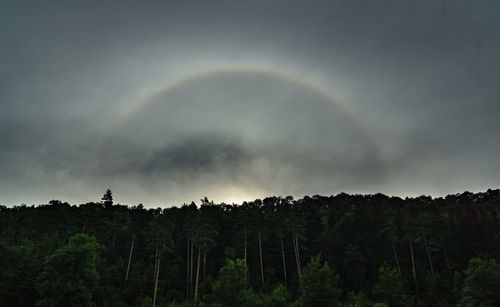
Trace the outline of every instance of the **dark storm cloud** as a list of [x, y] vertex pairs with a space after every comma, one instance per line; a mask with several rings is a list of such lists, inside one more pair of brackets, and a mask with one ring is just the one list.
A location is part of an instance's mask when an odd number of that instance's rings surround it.
[[240, 145], [223, 140], [218, 139], [215, 137], [199, 136], [194, 138], [182, 139], [181, 143], [168, 146], [153, 153], [144, 165], [143, 172], [148, 173], [154, 172], [167, 173], [175, 173], [177, 171], [194, 175], [205, 172], [211, 172], [220, 167], [237, 168], [241, 162], [249, 153]]
[[[500, 3], [492, 1], [365, 1], [182, 1], [140, 2], [129, 1], [45, 2], [3, 1], [0, 8], [0, 194], [2, 203], [41, 202], [57, 197], [77, 202], [89, 200], [110, 185], [125, 202], [183, 202], [206, 195], [222, 200], [240, 192], [250, 197], [284, 193], [305, 194], [346, 192], [381, 192], [403, 195], [425, 193], [439, 194], [495, 187], [499, 181], [500, 89], [497, 84], [500, 71]], [[318, 76], [323, 87], [350, 109], [351, 119], [309, 89], [264, 76], [233, 76], [196, 81], [160, 96], [160, 102], [142, 109], [114, 131], [115, 122], [124, 109], [169, 81], [200, 70], [215, 69], [220, 65], [268, 68], [290, 71], [312, 84]]]

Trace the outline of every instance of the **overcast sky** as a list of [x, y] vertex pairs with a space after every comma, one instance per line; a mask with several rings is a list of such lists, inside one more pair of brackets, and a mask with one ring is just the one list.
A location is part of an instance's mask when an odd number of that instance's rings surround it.
[[116, 201], [127, 205], [166, 206], [196, 201], [205, 196], [216, 201], [237, 202], [275, 195], [328, 195], [340, 193], [383, 193], [402, 196], [438, 195], [500, 187], [500, 1], [446, 0], [334, 1], [13, 1], [0, 3], [0, 205], [39, 204], [58, 199], [77, 204], [100, 199], [106, 188], [112, 189]]

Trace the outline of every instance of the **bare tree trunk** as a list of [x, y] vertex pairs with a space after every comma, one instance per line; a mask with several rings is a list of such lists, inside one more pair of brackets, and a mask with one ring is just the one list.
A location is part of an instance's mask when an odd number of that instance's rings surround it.
[[411, 236], [409, 231], [408, 234], [409, 242], [411, 254], [412, 265], [413, 273], [413, 277], [416, 291], [418, 292], [418, 289], [417, 280], [415, 266], [413, 250]]
[[447, 253], [446, 248], [443, 244], [441, 240], [441, 247], [442, 247], [446, 262], [448, 268], [450, 272], [451, 273], [452, 273], [452, 269], [450, 264], [449, 261]]
[[294, 254], [297, 268], [297, 272], [299, 276], [300, 279], [300, 272], [298, 262], [297, 252], [295, 242], [295, 233], [293, 230], [292, 235], [292, 239], [294, 251]]
[[435, 275], [431, 258], [430, 253], [428, 247], [427, 240], [424, 234], [422, 234], [423, 240], [424, 238], [424, 243], [428, 259], [430, 266], [431, 272], [434, 279]]
[[301, 266], [300, 251], [298, 241], [298, 236], [296, 232], [295, 236], [295, 240], [297, 252], [298, 262], [298, 267], [300, 272], [300, 276], [302, 276]]
[[287, 283], [286, 266], [284, 250], [283, 241], [282, 237], [280, 237], [281, 249], [282, 254], [283, 268], [284, 278], [285, 288], [287, 288]]
[[191, 241], [191, 251], [190, 262], [191, 260], [190, 267], [190, 295], [192, 298], [193, 290], [193, 275], [194, 267], [193, 269], [194, 255], [194, 243], [195, 242]]
[[247, 274], [247, 269], [248, 271], [247, 264], [247, 227], [245, 223], [244, 228], [244, 254], [245, 272], [245, 290], [247, 287], [247, 279], [248, 281]]
[[244, 254], [245, 266], [247, 263], [247, 236], [246, 223], [244, 226]]
[[155, 279], [155, 283], [153, 299], [153, 306], [156, 306], [156, 301], [158, 285], [159, 274], [160, 264], [161, 257], [160, 256], [160, 252], [157, 252], [157, 264], [155, 269], [156, 269]]
[[129, 274], [129, 272], [131, 264], [132, 257], [134, 245], [135, 239], [135, 232], [132, 239], [132, 241], [129, 256], [129, 258], [126, 272], [125, 281], [124, 287], [126, 287], [127, 282]]
[[401, 275], [401, 272], [399, 262], [397, 255], [397, 253], [395, 247], [394, 241], [391, 239], [392, 246], [395, 259], [397, 266], [398, 271]]
[[206, 280], [206, 262], [207, 254], [206, 249], [206, 245], [205, 243], [205, 247], [203, 255], [203, 282], [207, 281]]
[[296, 236], [295, 229], [292, 234], [293, 245], [294, 249], [295, 258], [296, 262], [298, 275], [299, 279], [299, 283], [301, 284], [301, 271], [299, 259], [298, 252], [298, 247], [296, 243]]
[[261, 277], [262, 283], [264, 286], [264, 279], [263, 264], [262, 253], [261, 236], [261, 232], [259, 228], [258, 234], [259, 244], [259, 249], [260, 261]]
[[195, 284], [194, 301], [196, 302], [198, 299], [198, 287], [199, 277], [200, 265], [201, 249], [201, 245], [198, 245], [198, 249], [197, 264], [196, 279]]
[[190, 243], [188, 238], [187, 240], [187, 268], [186, 285], [186, 300], [190, 299], [189, 298], [189, 287], [190, 283], [189, 279], [190, 273]]
[[158, 261], [158, 246], [155, 251], [155, 260], [154, 273], [153, 271], [154, 275], [153, 280], [157, 279], [156, 278], [157, 265]]

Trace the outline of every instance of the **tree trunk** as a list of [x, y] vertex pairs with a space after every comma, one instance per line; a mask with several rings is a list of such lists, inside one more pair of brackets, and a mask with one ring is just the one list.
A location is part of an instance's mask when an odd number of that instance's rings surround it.
[[156, 306], [156, 301], [158, 285], [159, 274], [160, 264], [161, 257], [160, 256], [160, 251], [159, 253], [157, 248], [157, 262], [155, 270], [156, 270], [155, 279], [155, 283], [153, 299], [153, 306]]
[[207, 281], [206, 280], [206, 262], [207, 254], [206, 249], [206, 245], [205, 243], [205, 247], [203, 255], [203, 282]]
[[392, 246], [395, 259], [397, 266], [398, 271], [401, 275], [401, 272], [398, 258], [397, 253], [395, 247], [394, 241], [391, 239]]
[[245, 266], [247, 263], [247, 238], [246, 223], [244, 226], [244, 254]]
[[295, 236], [295, 240], [297, 252], [298, 263], [298, 267], [300, 272], [300, 276], [302, 276], [301, 266], [300, 251], [298, 241], [298, 236], [296, 232]]
[[298, 264], [297, 252], [295, 242], [295, 233], [293, 230], [292, 235], [292, 240], [294, 251], [295, 260], [297, 268], [297, 273], [300, 279], [300, 272]]
[[260, 228], [258, 233], [259, 245], [259, 249], [260, 261], [261, 277], [262, 283], [264, 286], [264, 280], [263, 263], [262, 254], [261, 237], [261, 233]]
[[430, 266], [431, 272], [434, 279], [435, 277], [435, 275], [431, 258], [426, 238], [424, 234], [422, 234], [423, 240], [424, 238], [424, 243], [428, 259]]
[[198, 299], [198, 287], [199, 277], [200, 265], [201, 249], [201, 245], [198, 245], [198, 249], [197, 264], [196, 279], [195, 284], [194, 301], [196, 302]]
[[190, 282], [189, 278], [190, 274], [190, 243], [188, 238], [187, 240], [187, 267], [186, 284], [186, 300], [190, 299], [189, 298], [189, 288]]
[[443, 244], [441, 240], [441, 244], [445, 258], [447, 266], [451, 274], [453, 272], [450, 264], [449, 261], [447, 253], [446, 248]]
[[130, 250], [128, 263], [126, 272], [124, 288], [126, 287], [127, 282], [129, 274], [130, 266], [131, 266], [131, 262], [133, 251], [135, 239], [135, 233], [134, 233], [132, 241]]
[[112, 246], [114, 249], [116, 238], [116, 231], [115, 229], [113, 237]]
[[158, 246], [155, 251], [155, 261], [154, 272], [154, 276], [153, 280], [157, 279], [156, 278], [158, 258]]
[[247, 264], [247, 228], [245, 223], [244, 228], [244, 254], [245, 272], [244, 276], [245, 280], [245, 290], [247, 287], [247, 279], [248, 281], [247, 274], [248, 269]]
[[190, 267], [190, 294], [191, 298], [193, 294], [193, 275], [194, 263], [193, 265], [194, 259], [194, 243], [195, 242], [191, 241], [191, 251], [190, 262], [191, 260]]
[[299, 258], [298, 253], [298, 246], [296, 240], [296, 235], [295, 230], [293, 230], [292, 235], [293, 244], [295, 257], [296, 261], [298, 276], [300, 285], [302, 283], [301, 280], [301, 271]]
[[284, 250], [283, 241], [282, 237], [280, 237], [281, 248], [282, 256], [283, 266], [284, 280], [285, 288], [287, 288], [287, 283], [286, 266]]
[[410, 232], [408, 232], [409, 243], [410, 247], [411, 257], [412, 262], [413, 276], [415, 287], [416, 292], [418, 292], [418, 288], [416, 274], [414, 258], [412, 243]]

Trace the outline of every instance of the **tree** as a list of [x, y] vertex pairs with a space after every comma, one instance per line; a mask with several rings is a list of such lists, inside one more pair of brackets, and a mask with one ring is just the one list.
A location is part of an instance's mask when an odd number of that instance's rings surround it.
[[297, 215], [293, 215], [286, 220], [287, 226], [291, 229], [292, 233], [292, 241], [294, 249], [294, 253], [296, 262], [298, 279], [300, 284], [302, 281], [302, 269], [300, 257], [299, 236], [302, 240], [305, 229], [302, 224], [301, 217]]
[[171, 252], [173, 247], [173, 243], [171, 235], [174, 225], [164, 213], [154, 218], [148, 225], [148, 231], [153, 237], [151, 243], [155, 251], [154, 283], [153, 300], [153, 305], [157, 304], [156, 303], [159, 276], [160, 274], [160, 265], [162, 257]]
[[500, 292], [497, 290], [500, 289], [500, 265], [493, 259], [472, 258], [468, 263], [468, 267], [464, 272], [464, 285], [462, 291], [462, 297], [459, 303], [459, 306], [500, 306]]
[[[132, 227], [132, 222], [130, 218], [129, 213], [121, 208], [118, 210], [113, 210], [109, 219], [104, 222], [105, 229], [111, 239], [111, 245], [114, 249], [118, 239]], [[113, 209], [118, 209], [117, 207]]]
[[412, 214], [411, 210], [408, 210], [408, 213], [404, 216], [403, 227], [407, 233], [408, 235], [408, 239], [411, 258], [412, 272], [415, 289], [415, 292], [418, 292], [418, 286], [416, 270], [415, 257], [413, 241], [412, 237], [412, 233], [416, 232], [417, 227], [414, 216]]
[[394, 216], [389, 217], [391, 218], [386, 219], [384, 223], [384, 227], [382, 230], [382, 232], [391, 242], [393, 254], [397, 268], [399, 273], [401, 273], [400, 264], [399, 265], [399, 260], [396, 248], [396, 245], [399, 241], [399, 230]]
[[262, 235], [266, 233], [267, 231], [266, 217], [262, 208], [262, 201], [259, 199], [254, 201], [254, 205], [252, 208], [252, 220], [255, 232], [257, 232], [258, 244], [258, 249], [260, 270], [260, 274], [262, 285], [263, 287], [265, 282], [264, 273], [263, 255], [262, 244]]
[[[7, 244], [0, 235], [0, 261], [1, 265], [0, 276], [0, 306], [30, 306], [34, 305], [38, 298], [37, 292], [33, 280], [33, 274], [38, 271], [40, 264], [38, 257], [39, 252], [35, 247], [35, 243], [27, 240], [23, 240], [14, 244]], [[36, 295], [30, 295], [31, 292]]]
[[244, 260], [240, 259], [233, 260], [227, 259], [225, 265], [220, 270], [217, 279], [212, 286], [213, 296], [216, 302], [220, 303], [223, 306], [236, 306], [240, 303], [240, 292], [244, 290], [246, 285], [247, 268]]
[[195, 203], [191, 202], [190, 206], [184, 205], [181, 209], [184, 211], [183, 230], [187, 245], [186, 260], [186, 300], [188, 300], [192, 297], [193, 291], [193, 268], [194, 249], [194, 244], [193, 240], [196, 236], [197, 230], [197, 223], [199, 211]]
[[192, 240], [198, 247], [197, 263], [195, 284], [194, 293], [194, 300], [197, 301], [198, 299], [198, 294], [200, 275], [200, 265], [201, 255], [204, 254], [204, 262], [206, 262], [206, 256], [207, 252], [210, 247], [215, 245], [215, 238], [218, 234], [217, 230], [210, 224], [205, 222], [200, 219], [199, 221], [200, 223], [197, 228]]
[[143, 301], [141, 305], [139, 306], [142, 307], [155, 307], [155, 305], [154, 305], [152, 300], [151, 297], [147, 296], [146, 296]]
[[342, 260], [343, 275], [342, 283], [344, 287], [344, 290], [359, 291], [366, 287], [366, 274], [365, 270], [370, 266], [367, 265], [367, 259], [362, 253], [361, 249], [358, 245], [348, 244], [344, 252], [344, 256]]
[[426, 211], [418, 216], [417, 222], [418, 224], [418, 232], [423, 240], [424, 245], [429, 265], [431, 272], [433, 278], [435, 278], [435, 273], [433, 263], [431, 256], [431, 250], [436, 250], [435, 245], [432, 239], [433, 239], [434, 225], [430, 215]]
[[284, 285], [286, 289], [288, 286], [287, 275], [287, 271], [286, 264], [284, 247], [283, 240], [284, 239], [286, 226], [284, 222], [280, 217], [281, 216], [275, 215], [277, 216], [273, 216], [272, 224], [274, 225], [273, 230], [275, 237], [279, 239], [280, 243], [280, 247], [282, 262], [284, 279]]
[[298, 300], [298, 304], [305, 307], [314, 306], [334, 306], [339, 304], [339, 300], [342, 293], [342, 290], [337, 287], [339, 276], [335, 274], [326, 261], [321, 266], [320, 255], [312, 258], [302, 272], [302, 282], [300, 290], [300, 295]]
[[101, 200], [105, 207], [108, 207], [113, 205], [113, 198], [112, 193], [110, 189], [107, 189]]
[[385, 262], [378, 270], [378, 280], [374, 287], [374, 295], [378, 300], [383, 302], [390, 306], [408, 306], [411, 302], [410, 296], [407, 294], [407, 290], [405, 286], [404, 280], [402, 279], [401, 275], [397, 269], [392, 267]]
[[[500, 254], [500, 190], [481, 193], [463, 193], [440, 198], [421, 197], [404, 199], [377, 195], [340, 195], [328, 197], [315, 196], [298, 199], [274, 197], [247, 203], [241, 206], [214, 203], [204, 199], [200, 208], [193, 203], [182, 207], [146, 208], [142, 205], [130, 207], [115, 205], [107, 207], [99, 201], [78, 206], [54, 200], [45, 205], [0, 207], [0, 306], [73, 305], [118, 306], [189, 306], [210, 304], [219, 305], [212, 293], [214, 281], [227, 258], [242, 262], [248, 244], [247, 265], [238, 280], [223, 284], [239, 285], [235, 299], [238, 306], [289, 306], [293, 297], [295, 306], [314, 305], [372, 306], [376, 302], [384, 305], [451, 306], [500, 305], [495, 291], [498, 287], [498, 265], [490, 259]], [[70, 237], [84, 229], [91, 241], [76, 243]], [[338, 300], [337, 277], [331, 271], [336, 267], [342, 287], [342, 303]], [[303, 288], [299, 282], [299, 269], [306, 271]], [[305, 270], [308, 260], [321, 252], [321, 261], [312, 261]], [[95, 255], [95, 267], [91, 256], [94, 252], [92, 246], [96, 242], [100, 243]], [[323, 262], [327, 260], [330, 274], [322, 274]], [[220, 287], [214, 292], [223, 296], [225, 288]], [[98, 287], [92, 271], [98, 273]], [[261, 233], [260, 248], [258, 240], [259, 227]], [[265, 276], [265, 286], [261, 282], [261, 276]], [[198, 302], [192, 302], [196, 293]], [[415, 282], [418, 276], [418, 291]]]
[[282, 307], [289, 306], [289, 298], [290, 300], [289, 294], [285, 286], [284, 286], [280, 284], [274, 289], [270, 295], [269, 304], [267, 305], [277, 307]]
[[37, 303], [37, 306], [91, 306], [92, 296], [98, 285], [99, 275], [96, 268], [98, 253], [100, 246], [96, 241], [95, 237], [84, 234], [78, 234], [70, 238], [69, 243], [65, 246], [57, 250], [51, 255], [45, 258], [42, 271], [38, 277], [36, 286], [41, 298]]

